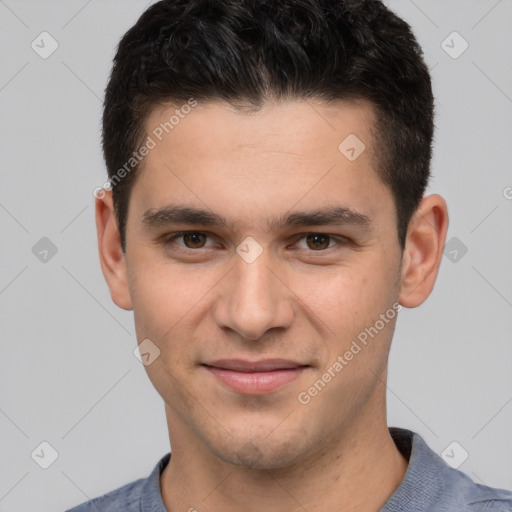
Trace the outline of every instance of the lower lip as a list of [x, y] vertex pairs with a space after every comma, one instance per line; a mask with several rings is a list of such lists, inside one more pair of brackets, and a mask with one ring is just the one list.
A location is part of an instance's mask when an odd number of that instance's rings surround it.
[[274, 391], [297, 378], [307, 367], [301, 367], [260, 372], [242, 372], [206, 366], [206, 368], [219, 380], [233, 390], [240, 393], [249, 394], [262, 394]]

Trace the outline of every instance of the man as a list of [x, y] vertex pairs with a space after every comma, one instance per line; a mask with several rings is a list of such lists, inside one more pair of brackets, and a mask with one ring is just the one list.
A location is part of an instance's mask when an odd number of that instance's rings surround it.
[[137, 339], [148, 376], [164, 400], [172, 451], [160, 460], [151, 475], [73, 509], [73, 511], [326, 511], [512, 511], [512, 492], [479, 485], [444, 463], [415, 432], [387, 426], [385, 403], [388, 354], [399, 309], [420, 306], [432, 291], [442, 256], [448, 222], [446, 202], [438, 195], [423, 197], [429, 176], [434, 115], [430, 76], [410, 27], [378, 1], [342, 0], [164, 0], [151, 6], [121, 40], [106, 93], [103, 121], [103, 147], [112, 190], [97, 191], [96, 210], [100, 261], [115, 304], [134, 313]]

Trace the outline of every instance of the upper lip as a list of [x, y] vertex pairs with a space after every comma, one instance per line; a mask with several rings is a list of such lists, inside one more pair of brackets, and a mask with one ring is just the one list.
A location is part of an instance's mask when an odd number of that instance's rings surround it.
[[247, 373], [252, 372], [262, 372], [283, 369], [290, 369], [308, 366], [304, 364], [290, 360], [278, 359], [268, 359], [256, 361], [250, 361], [239, 359], [223, 359], [204, 364], [207, 365], [206, 366]]

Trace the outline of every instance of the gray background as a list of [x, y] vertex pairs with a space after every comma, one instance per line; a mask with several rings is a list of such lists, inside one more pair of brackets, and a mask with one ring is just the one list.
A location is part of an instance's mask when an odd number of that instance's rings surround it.
[[[93, 189], [106, 181], [100, 148], [101, 100], [117, 41], [149, 4], [145, 1], [109, 0], [38, 1], [0, 0], [0, 142], [1, 146], [0, 233], [2, 241], [0, 287], [0, 512], [59, 511], [148, 474], [169, 447], [163, 404], [147, 378], [144, 368], [132, 353], [136, 345], [132, 316], [113, 305], [98, 264], [93, 213]], [[430, 191], [441, 193], [448, 201], [451, 217], [448, 248], [434, 293], [421, 308], [401, 312], [390, 359], [389, 424], [419, 431], [439, 455], [454, 441], [460, 443], [446, 453], [458, 460], [465, 449], [470, 456], [459, 468], [476, 481], [498, 487], [512, 488], [512, 345], [509, 338], [512, 327], [512, 199], [512, 131], [512, 1], [396, 0], [387, 2], [413, 26], [432, 72], [437, 103], [436, 143]], [[53, 54], [44, 60], [30, 46], [46, 30], [60, 45]], [[46, 470], [37, 465], [51, 452], [39, 443], [46, 441], [58, 452], [58, 458]], [[455, 59], [464, 42], [451, 34], [457, 30], [470, 47]], [[51, 253], [46, 236], [58, 250]]]

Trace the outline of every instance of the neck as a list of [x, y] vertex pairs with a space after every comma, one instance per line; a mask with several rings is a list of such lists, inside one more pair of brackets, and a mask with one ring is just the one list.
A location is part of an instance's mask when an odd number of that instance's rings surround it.
[[[386, 424], [385, 417], [376, 423], [375, 416], [361, 419], [357, 423], [346, 428], [337, 438], [319, 448], [298, 466], [282, 469], [250, 469], [226, 463], [209, 453], [201, 442], [191, 435], [179, 436], [179, 442], [174, 438], [171, 461], [161, 476], [161, 487], [163, 500], [168, 512], [189, 511], [230, 512], [242, 509], [249, 512], [264, 510], [270, 512], [286, 510], [291, 512], [339, 510], [342, 503], [344, 512], [357, 511], [378, 511], [402, 481], [408, 464], [393, 442]], [[174, 417], [172, 423], [176, 426]]]

